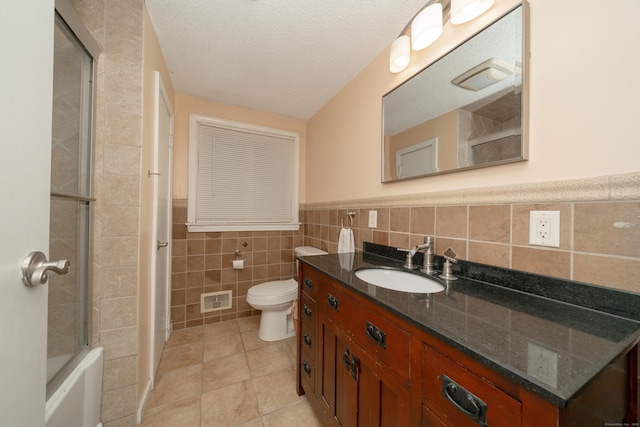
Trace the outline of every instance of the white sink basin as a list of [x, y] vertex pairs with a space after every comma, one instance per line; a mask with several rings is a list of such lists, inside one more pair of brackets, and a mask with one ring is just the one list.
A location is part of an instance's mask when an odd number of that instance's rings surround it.
[[444, 290], [444, 286], [434, 279], [408, 272], [400, 270], [381, 268], [365, 268], [356, 270], [355, 275], [360, 279], [370, 284], [392, 290], [413, 293], [436, 293]]

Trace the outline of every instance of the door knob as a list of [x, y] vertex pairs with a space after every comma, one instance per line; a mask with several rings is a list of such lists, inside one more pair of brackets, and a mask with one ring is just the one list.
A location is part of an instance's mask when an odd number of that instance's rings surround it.
[[32, 287], [41, 284], [45, 284], [48, 279], [47, 272], [53, 272], [62, 275], [66, 274], [69, 270], [70, 265], [69, 261], [64, 259], [59, 261], [47, 261], [46, 257], [41, 251], [31, 251], [25, 258], [22, 265], [22, 279], [25, 286]]
[[160, 248], [165, 247], [169, 246], [168, 245], [168, 241], [163, 243], [158, 240], [157, 241], [157, 245], [156, 243], [157, 250], [160, 250]]

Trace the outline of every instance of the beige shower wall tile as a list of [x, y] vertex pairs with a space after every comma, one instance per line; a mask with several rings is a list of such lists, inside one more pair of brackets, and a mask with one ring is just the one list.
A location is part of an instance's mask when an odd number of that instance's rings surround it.
[[105, 298], [109, 298], [131, 296], [137, 295], [138, 269], [135, 267], [107, 268], [100, 267], [101, 294]]
[[139, 209], [136, 207], [110, 206], [105, 206], [102, 211], [103, 212], [102, 229], [102, 235], [106, 237], [117, 237], [138, 236], [139, 232]]
[[530, 216], [530, 211], [560, 211], [560, 249], [570, 250], [571, 246], [572, 224], [572, 204], [566, 203], [564, 204], [519, 204], [513, 205], [512, 234], [512, 243], [515, 245], [529, 245]]
[[471, 240], [476, 240], [501, 243], [510, 243], [511, 219], [511, 210], [510, 205], [485, 205], [483, 206], [469, 206], [469, 231], [468, 238]]
[[581, 203], [575, 205], [574, 233], [575, 251], [584, 252], [616, 255], [640, 258], [640, 208], [640, 202], [619, 202], [617, 203]]
[[573, 279], [577, 281], [605, 286], [640, 293], [640, 259], [634, 259], [620, 258], [605, 256], [598, 256], [583, 254], [576, 254], [574, 257], [574, 264]]
[[115, 205], [124, 206], [139, 206], [140, 202], [140, 177], [112, 175], [105, 175], [103, 178], [103, 197], [102, 202], [103, 206]]
[[116, 359], [123, 357], [131, 356], [137, 354], [137, 345], [138, 341], [137, 332], [137, 326], [118, 329], [108, 330], [102, 329], [100, 336], [100, 345], [104, 347], [104, 357], [105, 361]]
[[104, 364], [103, 389], [108, 390], [118, 389], [130, 385], [135, 384], [137, 372], [137, 356], [132, 356], [106, 361]]
[[103, 237], [103, 241], [102, 252], [100, 256], [100, 264], [104, 267], [125, 267], [136, 266], [138, 263], [138, 237]]
[[137, 325], [137, 305], [138, 301], [137, 297], [126, 297], [122, 298], [103, 299], [101, 303], [100, 315], [101, 329], [113, 329]]
[[570, 279], [570, 256], [569, 252], [521, 247], [512, 247], [512, 268], [518, 270], [566, 279]]
[[105, 144], [104, 149], [104, 174], [125, 175], [139, 176], [140, 174], [141, 151], [140, 147], [124, 145], [109, 144]]
[[132, 385], [123, 388], [104, 392], [102, 400], [102, 413], [101, 420], [106, 423], [112, 421], [128, 416], [136, 412], [136, 385]]
[[115, 24], [120, 24], [124, 26], [129, 25], [127, 26], [139, 27], [142, 25], [143, 13], [143, 0], [106, 0], [106, 17], [108, 22], [111, 21]]

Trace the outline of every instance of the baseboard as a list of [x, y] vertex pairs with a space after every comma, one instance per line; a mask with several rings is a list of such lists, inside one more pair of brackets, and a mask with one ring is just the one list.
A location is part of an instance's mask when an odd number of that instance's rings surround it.
[[140, 400], [137, 412], [136, 419], [137, 424], [141, 423], [145, 407], [151, 391], [152, 389], [152, 382], [149, 378]]

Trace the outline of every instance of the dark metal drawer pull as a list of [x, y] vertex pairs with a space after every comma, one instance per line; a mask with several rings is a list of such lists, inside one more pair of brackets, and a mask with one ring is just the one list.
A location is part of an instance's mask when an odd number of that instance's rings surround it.
[[350, 350], [347, 348], [345, 348], [345, 350], [343, 354], [343, 362], [345, 366], [345, 367], [348, 371], [350, 368]]
[[304, 362], [303, 360], [303, 368], [306, 373], [310, 376], [311, 374], [312, 369], [309, 363], [305, 360]]
[[371, 323], [367, 321], [366, 326], [366, 334], [370, 339], [383, 348], [386, 348], [386, 334], [381, 330]]
[[442, 395], [457, 408], [461, 412], [473, 420], [479, 425], [485, 427], [486, 425], [486, 419], [487, 405], [481, 400], [469, 392], [447, 376], [442, 374]]
[[352, 359], [351, 361], [349, 370], [353, 379], [357, 382], [358, 378], [359, 359], [357, 359], [355, 355], [352, 355]]
[[305, 277], [303, 281], [304, 285], [309, 289], [312, 290], [313, 288], [313, 281], [310, 279], [306, 277]]
[[305, 304], [303, 306], [303, 311], [305, 315], [309, 318], [311, 318], [312, 314], [312, 310]]
[[308, 347], [311, 347], [312, 340], [310, 336], [305, 332], [304, 331], [303, 336], [304, 342], [306, 343]]
[[327, 303], [336, 311], [338, 311], [338, 307], [339, 303], [337, 299], [332, 295], [331, 294], [327, 294]]

